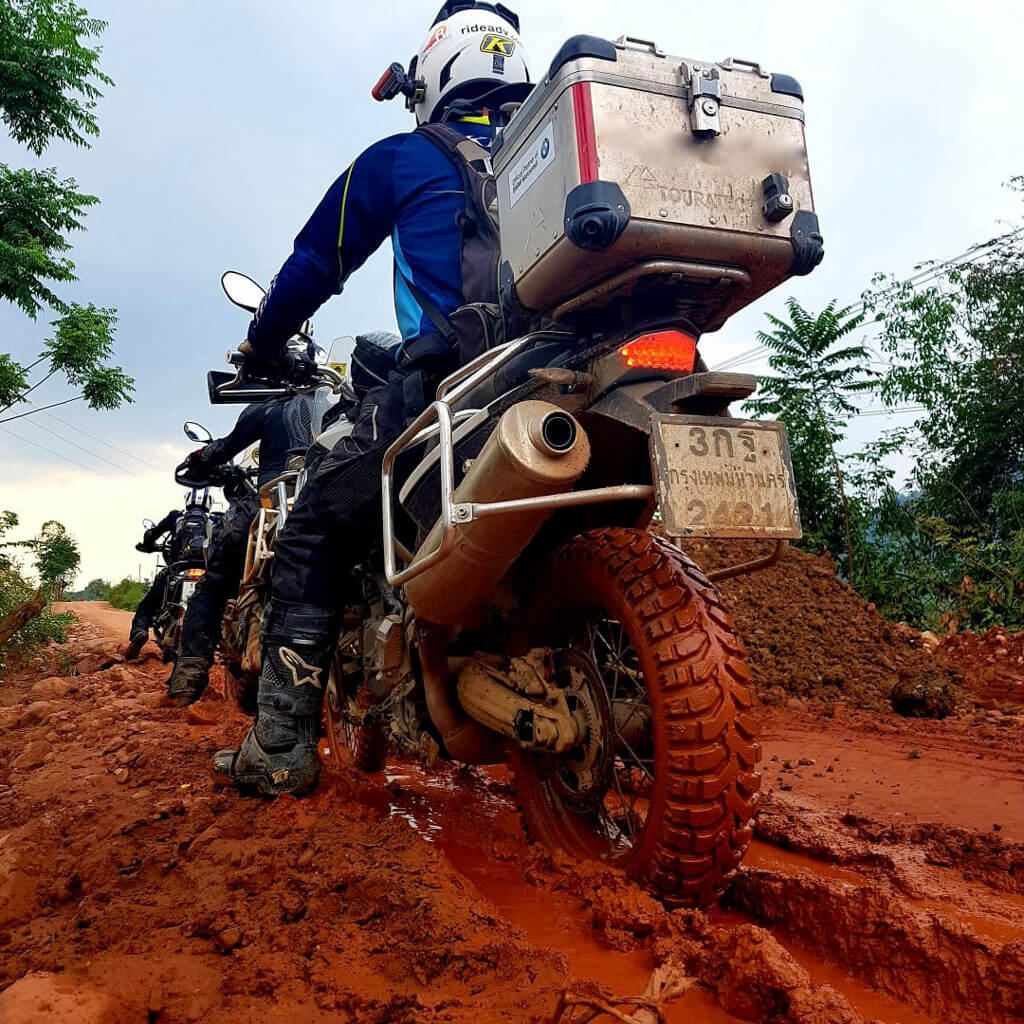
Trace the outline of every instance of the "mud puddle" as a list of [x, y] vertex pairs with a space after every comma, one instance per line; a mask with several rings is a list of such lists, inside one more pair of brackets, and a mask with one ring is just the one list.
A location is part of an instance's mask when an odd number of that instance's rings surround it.
[[[563, 894], [535, 887], [524, 878], [523, 863], [528, 847], [522, 842], [519, 818], [510, 792], [508, 774], [503, 768], [472, 771], [424, 770], [412, 764], [389, 764], [384, 788], [366, 787], [364, 797], [390, 817], [402, 820], [423, 839], [442, 850], [456, 870], [536, 945], [557, 950], [567, 958], [570, 972], [582, 979], [598, 981], [619, 995], [641, 994], [654, 966], [648, 949], [620, 953], [601, 942], [575, 900]], [[934, 1024], [943, 1018], [920, 1013], [891, 996], [869, 987], [841, 967], [822, 959], [788, 936], [772, 929], [773, 935], [818, 984], [828, 985], [841, 993], [865, 1020], [899, 1024]], [[751, 867], [768, 872], [809, 874], [856, 890], [870, 882], [855, 872], [755, 840], [747, 860]], [[714, 1024], [741, 1020], [722, 1009], [708, 990], [697, 985], [665, 1008], [667, 1024], [698, 1021]], [[756, 915], [736, 908], [717, 909], [709, 915], [713, 923], [729, 926], [764, 924]]]

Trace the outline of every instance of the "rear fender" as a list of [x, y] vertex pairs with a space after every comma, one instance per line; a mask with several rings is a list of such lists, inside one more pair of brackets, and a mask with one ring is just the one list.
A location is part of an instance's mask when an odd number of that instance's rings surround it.
[[588, 412], [649, 435], [651, 413], [687, 413], [709, 416], [727, 416], [730, 402], [747, 399], [756, 390], [756, 378], [751, 375], [707, 371], [689, 375], [669, 381], [654, 380], [632, 383], [625, 382], [613, 387], [592, 405]]

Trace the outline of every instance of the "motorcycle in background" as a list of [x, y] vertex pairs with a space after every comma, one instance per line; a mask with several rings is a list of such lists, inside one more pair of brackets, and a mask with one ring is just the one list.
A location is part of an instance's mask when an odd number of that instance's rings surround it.
[[[206, 551], [220, 515], [207, 509], [206, 488], [191, 488], [186, 503], [186, 510], [173, 534], [166, 537], [159, 550], [167, 568], [161, 605], [152, 623], [153, 635], [165, 664], [173, 661], [177, 656], [180, 645], [182, 625], [186, 609], [198, 583], [205, 574]], [[147, 518], [142, 524], [149, 530], [155, 525]], [[137, 546], [141, 550], [153, 551], [158, 549]]]

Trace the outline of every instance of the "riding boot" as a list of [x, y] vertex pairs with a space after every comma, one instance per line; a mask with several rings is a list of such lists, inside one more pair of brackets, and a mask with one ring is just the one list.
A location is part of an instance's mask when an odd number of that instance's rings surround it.
[[213, 663], [218, 639], [220, 622], [219, 615], [204, 608], [199, 589], [187, 608], [183, 623], [179, 649], [174, 669], [166, 681], [168, 696], [172, 703], [183, 707], [198, 702], [209, 685], [209, 670]]
[[272, 603], [267, 605], [262, 634], [262, 667], [259, 681], [256, 720], [238, 749], [218, 751], [213, 758], [213, 771], [221, 780], [235, 783], [242, 791], [256, 791], [269, 797], [288, 792], [298, 796], [315, 788], [320, 774], [318, 743], [322, 704], [337, 639], [338, 614], [335, 610], [310, 605]]
[[129, 637], [129, 641], [124, 654], [125, 660], [131, 661], [138, 657], [149, 638], [149, 631], [148, 624], [140, 624], [133, 621]]
[[212, 664], [212, 656], [205, 655], [193, 656], [179, 655], [170, 676], [166, 682], [168, 699], [173, 703], [183, 707], [198, 702], [209, 684], [209, 671]]

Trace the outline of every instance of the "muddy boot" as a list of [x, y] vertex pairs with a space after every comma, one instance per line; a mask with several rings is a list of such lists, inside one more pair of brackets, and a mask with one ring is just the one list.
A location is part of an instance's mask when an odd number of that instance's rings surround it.
[[128, 645], [124, 653], [125, 660], [130, 661], [136, 659], [147, 642], [149, 638], [149, 631], [147, 627], [133, 626], [130, 633]]
[[170, 676], [166, 682], [168, 698], [171, 702], [180, 706], [186, 706], [197, 702], [206, 690], [209, 682], [209, 670], [213, 660], [206, 656], [191, 657], [179, 656]]
[[217, 751], [213, 760], [213, 769], [220, 782], [234, 783], [242, 791], [255, 791], [267, 796], [289, 793], [300, 796], [316, 787], [320, 773], [318, 742], [323, 699], [336, 643], [337, 616], [333, 610], [306, 605], [269, 605], [264, 620], [262, 661], [256, 721], [238, 749]]

